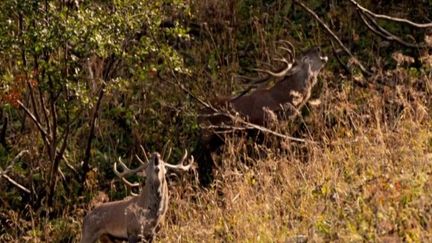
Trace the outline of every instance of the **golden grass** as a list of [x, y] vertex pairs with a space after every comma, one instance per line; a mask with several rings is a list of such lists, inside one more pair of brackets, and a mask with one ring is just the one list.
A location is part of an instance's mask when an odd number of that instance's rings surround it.
[[234, 155], [224, 154], [222, 160], [234, 159], [227, 162], [218, 185], [206, 192], [183, 189], [179, 186], [172, 190], [172, 198], [167, 221], [162, 229], [158, 238], [160, 242], [288, 242], [308, 239], [312, 241], [400, 241], [427, 241], [432, 239], [432, 140], [431, 123], [420, 124], [410, 121], [402, 121], [395, 131], [377, 131], [376, 127], [361, 135], [335, 138], [330, 144], [314, 145], [315, 158], [307, 163], [287, 157], [283, 157], [269, 151], [267, 158], [257, 160], [255, 165], [243, 170]]

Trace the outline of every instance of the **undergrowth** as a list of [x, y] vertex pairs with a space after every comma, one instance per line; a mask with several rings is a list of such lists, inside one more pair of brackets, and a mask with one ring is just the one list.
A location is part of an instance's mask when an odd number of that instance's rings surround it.
[[[345, 43], [373, 68], [373, 75], [367, 78], [355, 73], [351, 76], [344, 73], [332, 56], [319, 77], [319, 82], [313, 96], [319, 99], [318, 105], [307, 105], [297, 119], [272, 124], [272, 129], [281, 133], [305, 139], [304, 143], [276, 138], [267, 134], [264, 145], [240, 136], [228, 136], [222, 149], [213, 155], [217, 165], [214, 184], [205, 189], [198, 185], [196, 173], [169, 179], [170, 201], [165, 221], [155, 240], [159, 242], [359, 242], [432, 242], [432, 83], [432, 56], [427, 53], [410, 51], [416, 54], [416, 63], [406, 65], [390, 58], [395, 47], [381, 48], [381, 42], [373, 38], [360, 23], [351, 19], [356, 12], [339, 2], [339, 9], [332, 9], [330, 4], [325, 4], [332, 27]], [[236, 74], [253, 75], [250, 68], [259, 67], [264, 62], [271, 62], [277, 51], [275, 44], [278, 39], [289, 39], [299, 50], [320, 44], [324, 53], [331, 53], [330, 42], [319, 25], [293, 6], [282, 1], [230, 1], [209, 0], [205, 1], [191, 1], [192, 17], [185, 22], [191, 21], [200, 26], [197, 34], [180, 48], [190, 73], [160, 80], [155, 74], [106, 96], [97, 125], [95, 143], [92, 152], [94, 167], [87, 176], [85, 193], [81, 197], [75, 190], [77, 182], [66, 176], [62, 181], [55, 203], [56, 215], [52, 216], [42, 206], [34, 210], [16, 188], [1, 192], [0, 227], [0, 242], [79, 242], [83, 217], [99, 203], [123, 198], [129, 194], [111, 172], [114, 158], [120, 156], [132, 158], [141, 144], [157, 152], [166, 141], [172, 141], [175, 153], [180, 154], [185, 147], [191, 150], [197, 146], [199, 129], [196, 119], [200, 104], [171, 84], [179, 81], [193, 94], [207, 101], [213, 95], [232, 95], [243, 89], [243, 84], [234, 78]], [[17, 165], [23, 182], [28, 178], [38, 186], [43, 185], [43, 168], [37, 165], [43, 162], [41, 142], [27, 139], [32, 136], [38, 139], [37, 130], [30, 130], [23, 136], [9, 135], [11, 145], [17, 148], [31, 148], [32, 158], [28, 165]], [[81, 124], [72, 138], [67, 156], [74, 167], [80, 168], [80, 152], [89, 128]], [[406, 12], [403, 17], [410, 17], [420, 5]], [[309, 4], [314, 8], [324, 3], [310, 0]], [[14, 132], [21, 135], [15, 123]], [[395, 12], [404, 4], [397, 4]]]

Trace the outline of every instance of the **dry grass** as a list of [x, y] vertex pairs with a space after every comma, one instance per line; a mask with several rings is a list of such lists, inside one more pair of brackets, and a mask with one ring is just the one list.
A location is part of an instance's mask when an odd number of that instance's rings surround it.
[[[427, 88], [417, 90], [410, 88], [413, 84], [403, 71], [398, 70], [388, 74], [398, 85], [390, 86], [384, 85], [370, 89], [355, 89], [350, 85], [342, 86], [338, 91], [328, 92], [324, 90], [323, 98], [324, 102], [306, 122], [308, 129], [303, 135], [309, 136], [319, 143], [305, 145], [289, 144], [288, 149], [255, 147], [261, 156], [247, 157], [241, 138], [232, 138], [225, 147], [224, 154], [218, 156], [221, 162], [218, 179], [214, 187], [208, 190], [194, 190], [186, 183], [175, 187], [172, 191], [172, 198], [167, 220], [158, 237], [159, 242], [302, 242], [306, 240], [314, 242], [331, 241], [425, 242], [432, 240], [432, 123], [428, 114], [429, 101]], [[424, 76], [412, 82], [430, 86], [429, 78]], [[412, 83], [408, 87], [402, 83]]]
[[[157, 242], [299, 242], [346, 241], [363, 242], [432, 242], [432, 122], [430, 110], [432, 106], [432, 77], [430, 64], [420, 69], [377, 70], [375, 75], [368, 80], [358, 77], [348, 80], [329, 73], [322, 74], [323, 83], [320, 95], [321, 105], [311, 108], [310, 114], [302, 119], [278, 125], [276, 130], [315, 141], [309, 144], [296, 144], [271, 138], [273, 145], [268, 147], [257, 145], [252, 146], [242, 138], [235, 137], [228, 140], [223, 153], [214, 155], [220, 163], [215, 184], [209, 189], [200, 189], [191, 177], [170, 184], [171, 199], [165, 222], [157, 236]], [[232, 55], [240, 52], [235, 43], [241, 41], [230, 35], [242, 27], [236, 17], [235, 1], [225, 1], [207, 0], [197, 7], [198, 19], [204, 19], [215, 28], [207, 33], [212, 41], [204, 40], [191, 51], [198, 64], [194, 71], [197, 77], [195, 91], [203, 97], [211, 93], [225, 94], [233, 91], [232, 73], [239, 71], [239, 58], [265, 60], [270, 48], [263, 45], [279, 37], [261, 35], [265, 24], [255, 21], [251, 23], [253, 38], [260, 43], [253, 47], [251, 53]], [[80, 225], [89, 205], [77, 205], [66, 209], [62, 218], [54, 220], [32, 218], [26, 210], [22, 212], [9, 211], [1, 218], [7, 218], [15, 231], [1, 236], [0, 241], [13, 242], [75, 242], [80, 240]], [[208, 82], [208, 67], [214, 64], [212, 80]], [[99, 182], [93, 182], [97, 191]], [[233, 58], [225, 60], [226, 55]]]
[[[298, 128], [296, 134], [317, 142], [304, 145], [275, 140], [272, 146], [254, 145], [238, 137], [229, 138], [222, 154], [215, 155], [219, 163], [217, 179], [212, 188], [200, 189], [191, 177], [172, 181], [170, 187], [171, 200], [165, 222], [157, 236], [157, 242], [280, 242], [365, 241], [388, 242], [427, 242], [432, 240], [432, 121], [429, 116], [431, 79], [426, 74], [412, 79], [403, 69], [388, 73], [387, 79], [394, 81], [393, 85], [376, 85], [365, 89], [357, 88], [348, 80], [343, 80], [338, 88], [331, 88], [324, 85], [320, 106], [313, 108], [309, 116], [303, 119], [303, 129]], [[38, 242], [74, 242], [80, 239], [80, 226], [85, 213], [82, 206], [78, 205], [75, 209], [65, 212], [63, 218], [52, 221], [43, 220], [32, 226], [24, 226], [33, 229], [23, 236], [7, 236], [9, 241], [16, 239]], [[293, 126], [287, 128], [281, 124], [278, 130], [297, 130]], [[334, 77], [326, 73], [323, 78], [329, 83]], [[21, 226], [32, 223], [23, 221]]]
[[159, 237], [159, 241], [204, 242], [212, 241], [219, 242], [283, 242], [300, 238], [315, 241], [339, 240], [344, 241], [380, 241], [385, 238], [408, 241], [425, 241], [432, 240], [432, 193], [432, 142], [431, 123], [420, 124], [404, 120], [396, 130], [383, 132], [376, 126], [363, 135], [339, 137], [329, 144], [313, 147], [316, 154], [314, 159], [306, 163], [291, 157], [284, 157], [274, 153], [267, 154], [268, 158], [257, 160], [255, 165], [247, 169], [239, 169], [241, 162], [236, 159], [234, 154], [223, 156], [222, 161], [232, 160], [223, 169], [221, 180], [217, 186], [207, 192], [182, 191], [174, 191], [167, 222], [163, 228]]

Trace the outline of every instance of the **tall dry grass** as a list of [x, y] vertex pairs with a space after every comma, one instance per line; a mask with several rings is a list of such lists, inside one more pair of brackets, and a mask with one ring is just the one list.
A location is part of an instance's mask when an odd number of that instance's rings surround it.
[[[348, 80], [339, 80], [338, 88], [324, 85], [320, 106], [311, 108], [311, 114], [304, 118], [296, 134], [311, 139], [317, 143], [300, 144], [272, 139], [272, 146], [253, 145], [245, 139], [235, 137], [229, 138], [222, 153], [215, 155], [218, 165], [218, 175], [213, 187], [209, 189], [195, 189], [188, 181], [175, 186], [171, 191], [172, 198], [166, 222], [158, 237], [159, 242], [306, 242], [338, 241], [413, 242], [427, 242], [432, 240], [432, 124], [430, 117], [432, 83], [430, 74], [419, 74], [415, 77], [406, 70], [401, 68], [373, 77], [371, 83], [366, 88], [360, 88]], [[326, 73], [322, 81], [328, 82], [338, 78]], [[286, 130], [286, 124], [280, 124], [279, 130]]]

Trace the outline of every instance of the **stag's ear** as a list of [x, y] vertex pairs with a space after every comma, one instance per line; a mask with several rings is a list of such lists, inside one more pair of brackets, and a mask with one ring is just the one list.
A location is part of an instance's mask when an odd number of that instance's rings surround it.
[[311, 61], [310, 57], [306, 55], [307, 56], [303, 56], [301, 60], [303, 63], [311, 63]]

